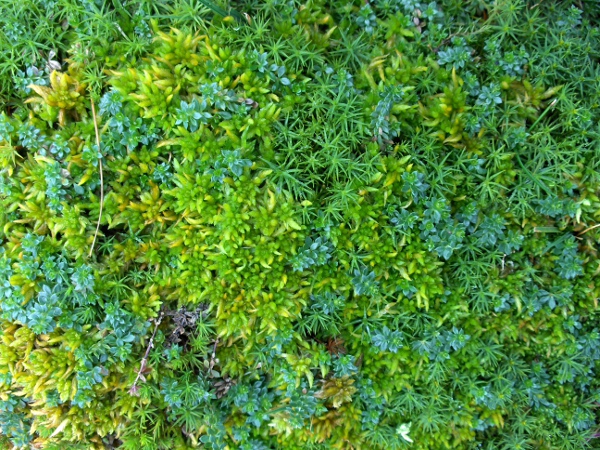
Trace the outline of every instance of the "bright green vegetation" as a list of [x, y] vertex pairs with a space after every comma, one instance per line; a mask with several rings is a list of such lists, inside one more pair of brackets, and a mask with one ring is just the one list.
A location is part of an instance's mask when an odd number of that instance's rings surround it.
[[232, 2], [231, 9], [200, 1], [7, 0], [0, 7], [0, 173], [0, 444], [7, 448], [164, 450], [183, 449], [574, 449], [599, 448], [600, 274], [600, 5], [594, 0], [573, 2], [384, 0], [371, 2]]

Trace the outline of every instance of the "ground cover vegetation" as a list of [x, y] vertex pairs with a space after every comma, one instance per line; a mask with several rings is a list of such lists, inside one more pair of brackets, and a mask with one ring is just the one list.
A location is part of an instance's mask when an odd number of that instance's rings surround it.
[[205, 1], [5, 0], [0, 7], [0, 434], [4, 448], [109, 449], [565, 449], [599, 448], [600, 325], [598, 321], [600, 214], [600, 5], [595, 1], [378, 0], [371, 2], [269, 0], [217, 4]]

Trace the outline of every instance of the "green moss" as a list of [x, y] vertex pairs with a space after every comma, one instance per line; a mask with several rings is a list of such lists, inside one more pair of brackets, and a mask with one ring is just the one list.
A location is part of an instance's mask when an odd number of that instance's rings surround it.
[[[597, 58], [599, 9], [591, 0], [575, 7], [504, 0], [491, 5], [448, 0], [426, 4], [405, 0], [365, 4], [341, 2], [236, 2], [225, 8], [211, 2], [78, 2], [9, 3], [4, 12], [0, 49], [15, 48], [0, 59], [0, 93], [19, 87], [5, 100], [0, 125], [0, 439], [9, 447], [161, 449], [491, 448], [573, 449], [596, 448], [600, 332], [597, 325], [600, 167]], [[25, 60], [47, 46], [58, 51], [59, 67]], [[30, 24], [41, 22], [34, 36]]]

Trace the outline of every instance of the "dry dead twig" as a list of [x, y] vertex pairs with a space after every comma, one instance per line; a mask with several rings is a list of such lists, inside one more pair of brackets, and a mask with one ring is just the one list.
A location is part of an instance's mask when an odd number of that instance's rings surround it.
[[[99, 161], [100, 183], [100, 202], [99, 215], [96, 228], [94, 235], [93, 241], [90, 249], [89, 256], [91, 258], [93, 251], [99, 230], [100, 225], [102, 216], [104, 200], [103, 168], [101, 153], [100, 155]], [[100, 153], [100, 139], [98, 125], [96, 116], [95, 105], [92, 97], [91, 100], [92, 113], [95, 131], [97, 147], [98, 147], [98, 152]]]
[[155, 321], [155, 326], [152, 334], [150, 338], [148, 346], [140, 364], [140, 368], [135, 379], [133, 384], [129, 391], [130, 395], [138, 395], [138, 391], [139, 389], [137, 384], [139, 380], [146, 381], [145, 374], [149, 372], [147, 365], [147, 362], [149, 354], [154, 345], [154, 339], [158, 328], [164, 316], [164, 312], [162, 310], [160, 314]]

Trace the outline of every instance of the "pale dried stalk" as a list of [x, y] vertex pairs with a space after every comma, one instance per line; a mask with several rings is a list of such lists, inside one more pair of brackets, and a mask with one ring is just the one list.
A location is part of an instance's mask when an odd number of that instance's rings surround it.
[[96, 228], [94, 235], [93, 241], [89, 253], [89, 257], [91, 257], [93, 252], [94, 247], [99, 231], [103, 209], [104, 198], [103, 169], [102, 158], [100, 150], [100, 139], [98, 126], [96, 116], [94, 100], [91, 98], [92, 113], [95, 131], [96, 139], [98, 150], [100, 154], [99, 161], [100, 183], [100, 202], [99, 215]]
[[128, 392], [132, 395], [137, 395], [138, 389], [137, 384], [139, 380], [145, 381], [144, 373], [147, 367], [147, 361], [151, 350], [154, 346], [153, 342], [158, 328], [165, 314], [161, 311], [160, 315], [156, 321], [154, 329], [149, 341], [149, 343], [144, 355], [141, 361], [139, 370], [132, 386]]

